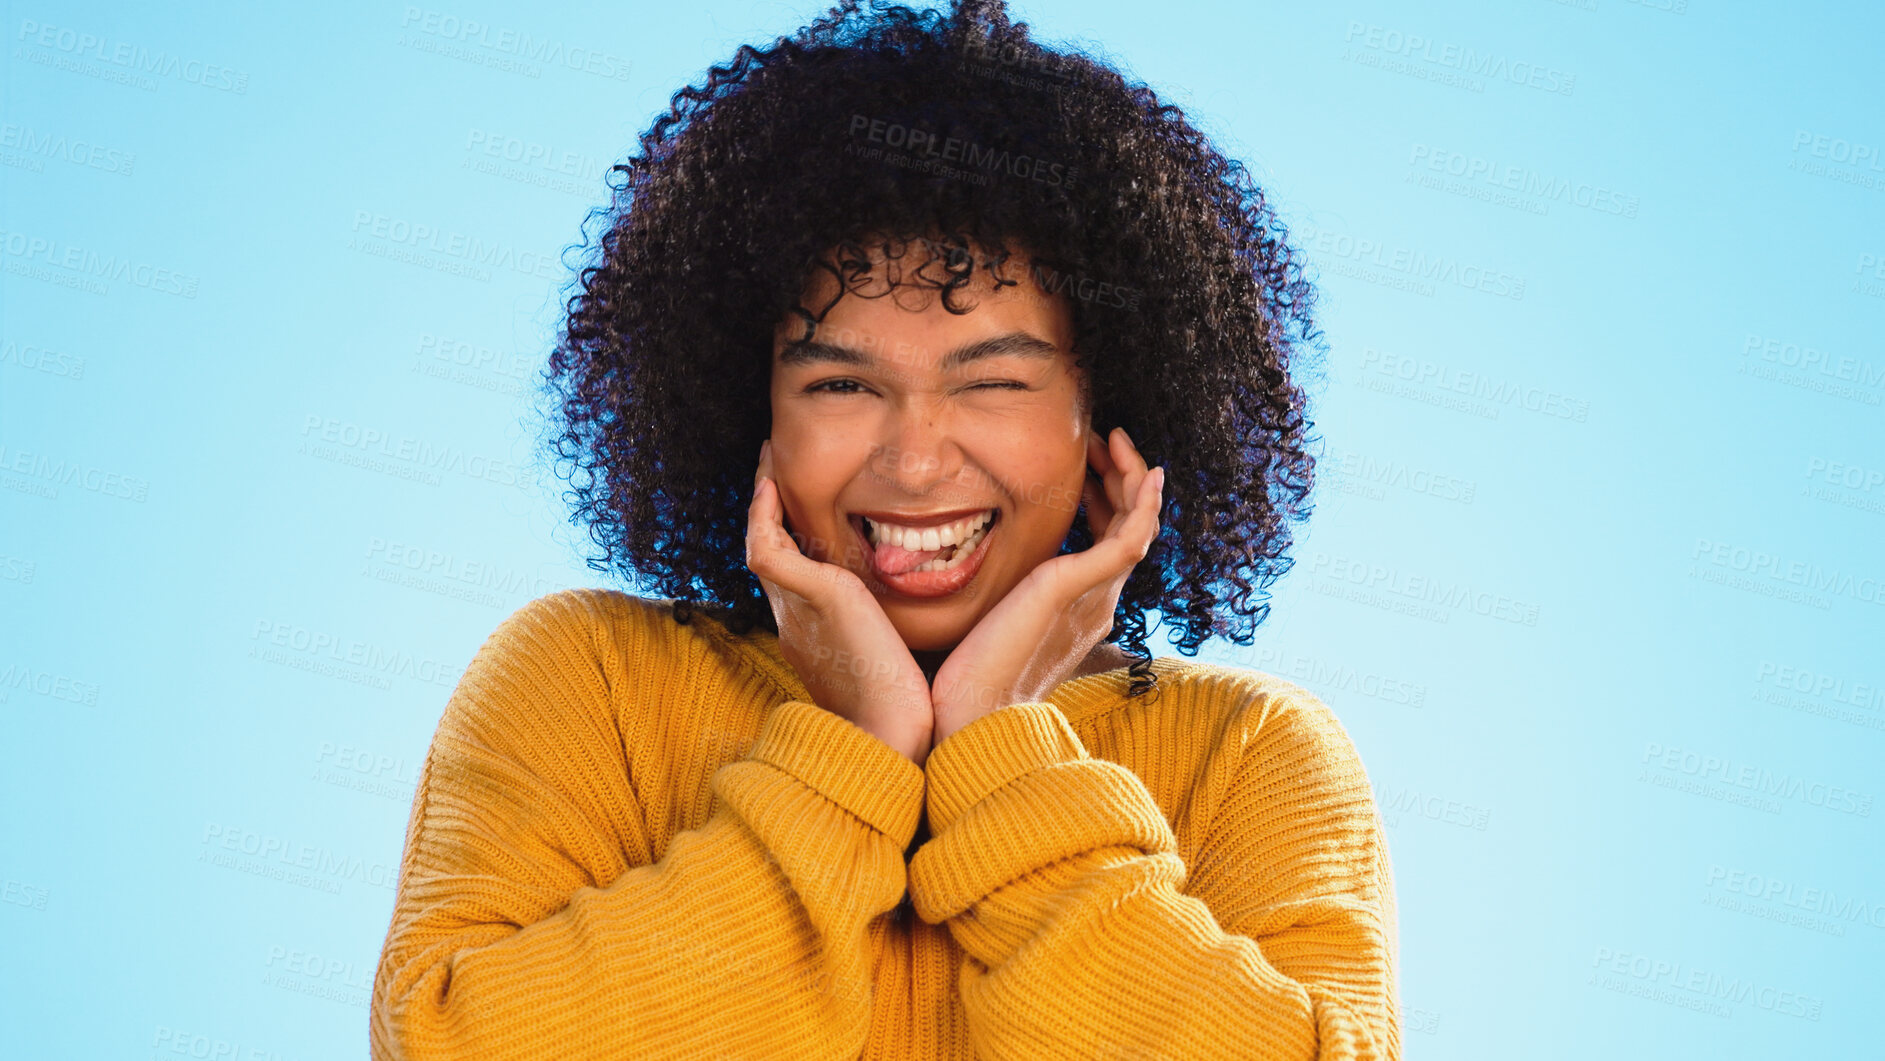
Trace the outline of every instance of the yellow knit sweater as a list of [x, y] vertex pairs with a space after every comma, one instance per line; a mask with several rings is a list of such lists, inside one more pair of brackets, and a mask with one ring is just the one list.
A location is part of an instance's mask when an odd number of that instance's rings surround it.
[[1397, 916], [1388, 848], [1363, 764], [1335, 716], [1302, 688], [1252, 670], [1160, 657], [1158, 702], [1127, 701], [1125, 669], [1069, 679], [1045, 701], [1009, 705], [952, 733], [921, 767], [843, 718], [815, 705], [767, 632], [737, 638], [703, 614], [677, 625], [669, 603], [602, 589], [568, 589], [534, 600], [506, 618], [478, 651], [443, 710], [409, 817], [396, 902], [373, 987], [369, 1032], [374, 1059], [655, 1058], [750, 1059], [1398, 1059]]

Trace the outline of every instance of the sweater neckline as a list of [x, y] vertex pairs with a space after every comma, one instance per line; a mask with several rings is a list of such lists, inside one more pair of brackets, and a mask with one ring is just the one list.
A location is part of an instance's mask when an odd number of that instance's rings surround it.
[[[1048, 693], [1046, 699], [1060, 709], [1070, 723], [1125, 705], [1130, 681], [1129, 665], [1066, 679]], [[735, 636], [713, 617], [706, 617], [720, 637], [733, 646], [740, 655], [793, 699], [811, 702], [811, 694], [783, 655], [776, 633], [757, 628], [744, 637]], [[1167, 687], [1171, 678], [1195, 664], [1167, 655], [1152, 658], [1151, 666], [1161, 688]]]

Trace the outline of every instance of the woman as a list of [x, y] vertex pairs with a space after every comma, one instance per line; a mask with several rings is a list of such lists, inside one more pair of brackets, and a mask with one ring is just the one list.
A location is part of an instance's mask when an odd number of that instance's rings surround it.
[[1395, 906], [1388, 850], [1361, 760], [1331, 711], [1303, 689], [1263, 673], [1146, 654], [1144, 611], [1159, 608], [1186, 655], [1215, 633], [1248, 645], [1310, 489], [1312, 462], [1292, 357], [1315, 344], [1310, 288], [1262, 194], [1173, 110], [1095, 61], [1042, 48], [994, 2], [962, 0], [946, 14], [842, 7], [681, 92], [629, 162], [548, 372], [561, 398], [555, 441], [601, 559], [659, 597], [580, 588], [540, 597], [509, 617], [480, 649], [444, 710], [411, 811], [395, 909], [372, 992], [371, 1047], [380, 1058], [1399, 1058]]

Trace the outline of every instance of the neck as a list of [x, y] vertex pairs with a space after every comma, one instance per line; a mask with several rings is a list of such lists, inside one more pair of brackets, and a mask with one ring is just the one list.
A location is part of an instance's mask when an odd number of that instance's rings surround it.
[[[1102, 641], [1096, 645], [1069, 678], [1085, 676], [1127, 666], [1131, 659], [1116, 645]], [[927, 682], [933, 683], [937, 672], [952, 650], [911, 650], [911, 654], [923, 673]]]
[[911, 650], [911, 654], [923, 672], [926, 682], [933, 683], [937, 672], [950, 654], [950, 650]]

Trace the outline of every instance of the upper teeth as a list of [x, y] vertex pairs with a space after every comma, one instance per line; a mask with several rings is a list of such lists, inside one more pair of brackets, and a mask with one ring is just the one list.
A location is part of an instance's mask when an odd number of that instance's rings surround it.
[[939, 527], [915, 528], [880, 522], [866, 518], [864, 522], [871, 543], [887, 543], [913, 551], [934, 550], [961, 543], [991, 520], [994, 513], [993, 509]]

